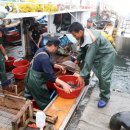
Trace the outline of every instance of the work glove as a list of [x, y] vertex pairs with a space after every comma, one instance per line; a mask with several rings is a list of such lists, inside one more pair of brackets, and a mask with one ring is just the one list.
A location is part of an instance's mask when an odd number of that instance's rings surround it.
[[8, 60], [8, 56], [6, 54], [4, 57], [6, 61]]

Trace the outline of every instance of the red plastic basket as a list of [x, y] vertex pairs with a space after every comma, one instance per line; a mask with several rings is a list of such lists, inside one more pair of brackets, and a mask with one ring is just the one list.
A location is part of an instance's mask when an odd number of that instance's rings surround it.
[[22, 67], [14, 68], [12, 71], [12, 72], [14, 75], [16, 79], [24, 79], [27, 71], [28, 69], [28, 67], [24, 66], [26, 67]]
[[[85, 85], [80, 86], [77, 88], [73, 89], [73, 91], [69, 94], [67, 93], [60, 87], [55, 83], [54, 82], [55, 89], [56, 87], [57, 94], [61, 97], [66, 99], [70, 99], [77, 98], [79, 95], [84, 86]], [[77, 83], [77, 77], [72, 75], [64, 75], [59, 77], [57, 77], [65, 82], [71, 82], [75, 84]]]
[[5, 63], [6, 67], [12, 67], [14, 62], [15, 58], [10, 56], [9, 58], [8, 56], [8, 59]]
[[12, 64], [16, 67], [28, 67], [29, 65], [29, 61], [27, 60], [19, 60], [21, 61], [16, 61]]

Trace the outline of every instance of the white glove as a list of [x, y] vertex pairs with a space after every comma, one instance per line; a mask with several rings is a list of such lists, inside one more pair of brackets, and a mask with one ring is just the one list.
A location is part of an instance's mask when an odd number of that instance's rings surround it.
[[8, 60], [8, 56], [6, 54], [4, 57], [6, 61]]

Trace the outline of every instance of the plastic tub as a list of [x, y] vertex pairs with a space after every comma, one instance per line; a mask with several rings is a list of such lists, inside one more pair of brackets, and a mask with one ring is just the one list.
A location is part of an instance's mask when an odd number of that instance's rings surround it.
[[16, 61], [12, 64], [16, 67], [28, 67], [29, 65], [29, 61], [27, 60], [19, 60], [21, 61]]
[[[70, 99], [77, 98], [79, 95], [84, 86], [85, 85], [80, 86], [77, 88], [73, 89], [73, 91], [69, 94], [67, 93], [60, 87], [55, 83], [54, 82], [55, 89], [56, 87], [57, 94], [61, 97], [66, 99]], [[59, 77], [57, 77], [65, 82], [70, 82], [74, 84], [77, 84], [77, 77], [72, 75], [64, 75]]]
[[10, 56], [10, 58], [9, 56], [7, 61], [5, 61], [6, 68], [7, 67], [12, 67], [14, 62], [15, 58]]
[[28, 67], [24, 66], [26, 67], [22, 67], [14, 68], [12, 71], [12, 72], [14, 75], [16, 79], [24, 79], [27, 71], [28, 69]]

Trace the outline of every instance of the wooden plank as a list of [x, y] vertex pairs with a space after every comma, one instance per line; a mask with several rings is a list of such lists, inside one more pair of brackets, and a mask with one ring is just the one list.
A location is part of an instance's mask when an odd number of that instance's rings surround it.
[[5, 107], [14, 109], [19, 110], [20, 110], [23, 105], [24, 105], [26, 101], [25, 98], [20, 98], [16, 96], [10, 95], [5, 95], [5, 97], [1, 96], [0, 97], [0, 106], [4, 106]]
[[45, 113], [46, 115], [46, 121], [50, 123], [55, 124], [56, 123], [58, 119], [58, 115], [56, 115], [52, 113]]
[[[57, 122], [58, 118], [58, 116], [54, 113], [49, 113], [45, 112], [46, 118], [46, 122], [53, 124], [55, 124]], [[40, 110], [38, 109], [33, 108], [34, 114], [34, 116], [36, 116], [36, 112], [38, 112]]]
[[75, 105], [74, 103], [70, 110], [68, 114], [65, 118], [63, 122], [62, 123], [62, 124], [59, 129], [60, 130], [64, 130], [66, 127], [74, 112], [78, 106], [79, 103], [82, 98], [87, 91], [88, 89], [88, 87], [85, 87], [82, 91], [79, 96], [76, 100]]
[[58, 95], [56, 95], [53, 99], [46, 107], [43, 111], [45, 112], [49, 109], [56, 99], [57, 99]]
[[2, 111], [10, 113], [16, 115], [18, 112], [19, 111], [14, 109], [8, 108], [7, 108], [0, 106], [0, 110], [2, 110]]
[[[84, 92], [88, 91], [86, 90], [87, 88], [88, 87], [84, 88], [79, 97], [74, 99], [64, 99], [58, 96], [56, 98], [51, 105], [47, 108], [45, 112], [49, 113], [50, 114], [52, 113], [58, 115], [58, 120], [56, 124], [55, 125], [55, 129], [57, 130], [62, 129], [60, 130], [64, 130], [64, 129], [66, 126], [68, 122], [74, 111], [78, 105], [78, 104], [84, 93]], [[64, 105], [62, 104], [63, 102], [64, 104]]]
[[0, 89], [0, 92], [2, 92], [6, 94], [17, 95], [15, 96], [19, 95], [20, 92], [24, 90], [24, 80], [15, 80], [17, 81], [13, 84], [8, 85], [10, 86], [5, 87], [2, 89]]
[[32, 102], [29, 100], [25, 101], [27, 100], [24, 98], [11, 95], [3, 95], [5, 96], [0, 96], [0, 115], [1, 119], [4, 119], [1, 125], [1, 126], [3, 125], [5, 127], [12, 124], [12, 130], [17, 130], [22, 126], [23, 126], [28, 118], [32, 118], [33, 117], [33, 113]]
[[[91, 84], [92, 81], [94, 77], [94, 74], [91, 70], [90, 76], [91, 74], [90, 83], [90, 84], [84, 87], [84, 88], [76, 100], [75, 104], [73, 105], [70, 111], [64, 120], [64, 121], [60, 127], [59, 130], [63, 130], [66, 129], [67, 125], [71, 119], [72, 116], [76, 108], [77, 110], [78, 108], [80, 103], [79, 103], [85, 95], [90, 87], [92, 87]], [[93, 87], [94, 87], [94, 86], [93, 85]]]
[[14, 123], [18, 121], [25, 113], [31, 104], [31, 101], [27, 100], [29, 101], [25, 101], [27, 102], [22, 106], [20, 110], [17, 114], [15, 118], [12, 122]]
[[33, 118], [33, 106], [32, 102], [29, 106], [29, 117], [32, 118]]
[[76, 99], [71, 99], [67, 100], [69, 99], [64, 99], [58, 96], [55, 100], [53, 104], [46, 110], [46, 113], [52, 114], [51, 113], [58, 115], [58, 120], [55, 125], [55, 129], [58, 130], [59, 130], [60, 127], [65, 118], [69, 112], [74, 103], [75, 103]]
[[24, 112], [22, 117], [22, 121], [23, 125], [22, 123], [23, 126], [26, 120], [26, 112]]

